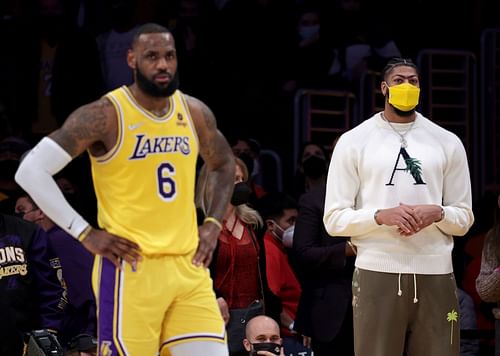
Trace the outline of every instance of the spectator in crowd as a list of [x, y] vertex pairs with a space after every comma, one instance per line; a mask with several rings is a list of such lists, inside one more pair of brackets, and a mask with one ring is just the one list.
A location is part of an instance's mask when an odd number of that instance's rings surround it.
[[129, 85], [133, 82], [134, 78], [132, 69], [127, 65], [127, 51], [131, 46], [133, 37], [139, 25], [136, 22], [134, 16], [136, 12], [137, 0], [107, 0], [108, 10], [111, 21], [109, 29], [97, 35], [96, 39], [102, 72], [103, 82], [103, 93], [117, 88], [123, 85]]
[[[25, 192], [17, 200], [15, 210], [16, 214], [22, 215], [23, 219], [39, 225], [47, 234], [48, 244], [60, 262], [60, 269], [58, 273], [58, 277], [64, 289], [68, 303], [64, 311], [64, 317], [62, 326], [59, 336], [59, 341], [66, 350], [73, 339], [78, 338], [82, 344], [94, 345], [94, 352], [97, 344], [92, 341], [96, 338], [96, 306], [91, 284], [93, 255], [67, 233], [53, 222], [33, 201]], [[86, 348], [78, 351], [88, 351]], [[84, 340], [85, 335], [88, 341]]]
[[[283, 85], [283, 90], [293, 96], [298, 89], [320, 89], [331, 88], [328, 78], [328, 73], [332, 62], [334, 58], [334, 52], [332, 46], [327, 40], [322, 27], [321, 20], [322, 20], [319, 7], [308, 5], [297, 6], [296, 25], [296, 32], [295, 41], [292, 45], [290, 59], [283, 64], [286, 68], [285, 81]], [[288, 104], [292, 105], [291, 100]]]
[[328, 164], [327, 160], [328, 156], [326, 151], [319, 143], [311, 141], [306, 141], [302, 146], [298, 159], [298, 168], [294, 177], [293, 186], [293, 196], [298, 200], [302, 194], [316, 187], [324, 185], [326, 179]]
[[357, 93], [360, 78], [369, 70], [381, 71], [388, 60], [394, 57], [400, 57], [401, 53], [393, 37], [386, 21], [374, 23], [373, 19], [378, 10], [371, 2], [364, 0], [335, 0], [325, 5], [330, 7], [330, 11], [324, 10], [327, 18], [325, 31], [333, 46], [335, 54], [329, 70], [329, 81], [334, 88], [350, 90]]
[[479, 339], [470, 334], [468, 336], [467, 332], [474, 333], [477, 331], [477, 326], [475, 308], [472, 297], [466, 293], [463, 289], [457, 288], [460, 312], [460, 328], [461, 332], [460, 347], [460, 356], [478, 356], [480, 347], [479, 344]]
[[323, 218], [326, 184], [325, 178], [321, 184], [311, 188], [300, 197], [298, 204], [298, 214], [296, 220], [293, 238], [293, 248], [296, 264], [302, 287], [302, 292], [296, 317], [295, 328], [298, 332], [311, 337], [311, 346], [316, 356], [354, 356], [352, 313], [352, 294], [351, 285], [356, 249], [348, 238], [331, 238], [324, 227]]
[[282, 309], [280, 317], [280, 325], [285, 353], [295, 355], [303, 352], [306, 356], [310, 351], [309, 347], [310, 341], [309, 337], [296, 332], [294, 327], [301, 290], [300, 285], [288, 256], [288, 250], [292, 248], [293, 238], [293, 230], [297, 213], [297, 202], [287, 194], [282, 192], [265, 194], [257, 203], [258, 210], [265, 222], [266, 226], [263, 239], [264, 239], [267, 278], [270, 290], [278, 297], [282, 305]]
[[243, 340], [244, 347], [249, 352], [246, 354], [254, 356], [257, 355], [272, 356], [276, 355], [285, 356], [285, 355], [282, 345], [282, 339], [280, 336], [280, 329], [278, 323], [273, 319], [266, 316], [256, 316], [248, 321], [245, 330], [245, 337]]
[[[468, 238], [464, 242], [463, 250], [465, 262], [464, 271], [464, 275], [462, 283], [462, 287], [467, 294], [471, 296], [474, 302], [478, 329], [485, 330], [495, 330], [495, 319], [492, 310], [496, 306], [496, 302], [487, 302], [482, 299], [478, 293], [476, 286], [476, 281], [480, 273], [483, 251], [486, 237], [494, 224], [498, 203], [498, 198], [499, 192], [494, 190], [487, 191], [478, 198], [473, 206], [473, 210], [476, 217], [475, 221], [468, 234]], [[488, 347], [494, 351], [493, 339], [482, 338], [481, 343], [481, 347]]]
[[51, 261], [55, 258], [48, 245], [48, 238], [43, 230], [36, 225], [13, 216], [0, 213], [0, 312], [2, 319], [0, 326], [0, 333], [1, 337], [0, 350], [0, 355], [23, 355], [23, 350], [25, 333], [39, 329], [47, 329], [56, 334], [61, 328], [64, 306], [63, 289], [58, 280], [55, 269], [51, 265]]
[[482, 254], [480, 272], [476, 280], [476, 288], [479, 295], [485, 302], [494, 303], [498, 304], [492, 311], [495, 318], [495, 356], [500, 356], [500, 269], [499, 271], [500, 263], [500, 194], [497, 200], [497, 205], [495, 209], [495, 215], [493, 225], [488, 232], [485, 239]]
[[[15, 134], [32, 142], [36, 141], [41, 134], [62, 124], [67, 115], [78, 106], [88, 101], [97, 99], [102, 93], [100, 65], [94, 36], [77, 26], [70, 14], [75, 3], [62, 0], [39, 0], [26, 2], [9, 0], [1, 2], [11, 8], [9, 15], [0, 16], [0, 41], [10, 51], [3, 51], [0, 61], [2, 84], [0, 88], [0, 101], [4, 103], [7, 115]], [[84, 0], [88, 3], [96, 0]]]
[[329, 168], [323, 220], [327, 231], [331, 236], [351, 237], [352, 244], [357, 247], [356, 266], [353, 278], [354, 344], [356, 356], [400, 356], [405, 349], [411, 355], [457, 356], [460, 348], [458, 317], [459, 309], [452, 260], [453, 236], [465, 236], [474, 220], [468, 160], [463, 144], [456, 135], [429, 120], [415, 110], [419, 100], [420, 84], [417, 67], [410, 59], [394, 58], [389, 61], [383, 71], [383, 80], [380, 88], [386, 99], [384, 109], [342, 135], [335, 146]]
[[31, 148], [28, 142], [17, 137], [11, 136], [5, 138], [0, 141], [0, 212], [11, 214], [14, 210], [16, 200], [19, 193], [20, 189], [14, 178], [15, 173], [19, 165], [20, 160], [23, 154], [24, 153]]
[[[270, 295], [267, 285], [264, 248], [257, 239], [256, 231], [262, 226], [263, 222], [259, 213], [247, 205], [251, 191], [247, 183], [249, 175], [247, 168], [242, 160], [235, 156], [236, 167], [233, 194], [223, 219], [223, 227], [219, 237], [210, 268], [214, 288], [222, 315], [226, 322], [228, 331], [241, 321], [232, 316], [232, 311], [249, 307], [256, 301], [266, 305], [266, 313], [272, 313]], [[196, 196], [196, 204], [201, 215], [205, 216], [211, 200], [210, 195], [216, 193], [207, 191], [207, 182], [209, 178], [207, 174], [207, 166], [203, 164], [198, 177]], [[229, 334], [230, 355], [240, 355], [245, 352], [239, 340], [231, 340], [231, 335]]]
[[213, 46], [211, 39], [213, 35], [213, 25], [211, 22], [214, 17], [214, 8], [210, 1], [200, 0], [179, 0], [177, 3], [176, 16], [172, 22], [171, 30], [178, 43], [177, 49], [178, 57], [180, 62], [179, 73], [181, 80], [180, 89], [209, 102], [210, 96], [215, 94], [212, 87], [206, 84], [212, 81], [212, 77], [214, 69], [214, 57], [212, 52]]
[[262, 185], [263, 178], [261, 169], [260, 158], [260, 144], [257, 140], [241, 135], [236, 135], [233, 137], [229, 137], [228, 141], [235, 156], [241, 159], [245, 164], [249, 172], [248, 184], [252, 191], [249, 201], [251, 205], [254, 205], [258, 199], [266, 193]]

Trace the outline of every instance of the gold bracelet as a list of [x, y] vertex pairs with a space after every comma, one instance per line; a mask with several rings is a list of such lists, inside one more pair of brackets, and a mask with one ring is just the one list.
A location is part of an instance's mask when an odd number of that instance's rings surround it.
[[204, 221], [203, 221], [204, 223], [211, 222], [217, 226], [221, 231], [223, 228], [222, 224], [215, 218], [210, 216], [206, 216], [208, 217], [205, 217]]
[[77, 239], [81, 242], [88, 236], [92, 229], [92, 226], [89, 224], [80, 234]]

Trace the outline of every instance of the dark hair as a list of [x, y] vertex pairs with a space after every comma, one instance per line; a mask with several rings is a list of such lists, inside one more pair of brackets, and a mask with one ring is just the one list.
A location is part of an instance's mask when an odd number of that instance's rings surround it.
[[259, 198], [256, 204], [256, 208], [261, 215], [264, 220], [269, 219], [277, 219], [284, 215], [284, 209], [298, 209], [297, 201], [292, 197], [286, 193], [282, 192], [270, 192]]
[[395, 58], [390, 59], [384, 68], [382, 72], [384, 81], [386, 78], [395, 67], [401, 66], [405, 66], [414, 68], [417, 72], [418, 75], [418, 69], [414, 62], [410, 59], [397, 57], [393, 57]]
[[302, 143], [299, 154], [297, 158], [299, 164], [302, 164], [302, 158], [307, 147], [312, 145], [320, 148], [324, 155], [325, 159], [329, 157], [329, 153], [325, 147], [325, 146], [319, 143], [320, 142], [310, 141], [306, 141]]
[[133, 38], [132, 41], [132, 46], [133, 48], [136, 44], [139, 38], [142, 34], [161, 33], [171, 33], [167, 28], [161, 25], [154, 23], [147, 23], [140, 26], [135, 33]]

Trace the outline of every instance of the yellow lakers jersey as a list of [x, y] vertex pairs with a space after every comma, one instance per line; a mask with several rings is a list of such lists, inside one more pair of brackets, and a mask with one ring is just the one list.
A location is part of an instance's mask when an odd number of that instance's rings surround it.
[[198, 138], [183, 94], [178, 90], [169, 98], [170, 108], [167, 114], [161, 117], [156, 116], [139, 105], [128, 88], [124, 86], [106, 94], [116, 109], [118, 120], [118, 138], [114, 147], [105, 155], [98, 157], [91, 156], [92, 175], [98, 203], [98, 223], [101, 228], [138, 243], [144, 255], [187, 254], [194, 250], [198, 242], [198, 234], [194, 201], [196, 163], [199, 149]]

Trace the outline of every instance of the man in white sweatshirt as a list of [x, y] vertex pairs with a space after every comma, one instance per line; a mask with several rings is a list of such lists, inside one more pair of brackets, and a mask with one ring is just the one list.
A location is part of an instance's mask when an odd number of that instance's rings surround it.
[[454, 236], [463, 236], [473, 223], [469, 169], [465, 149], [457, 136], [432, 122], [416, 111], [420, 92], [418, 70], [411, 60], [398, 58], [389, 61], [383, 72], [381, 90], [386, 98], [384, 111], [376, 114], [340, 137], [333, 153], [328, 175], [324, 217], [324, 225], [331, 236], [351, 236], [352, 242], [357, 248], [356, 268], [353, 277], [354, 342], [356, 356], [401, 356], [405, 350], [409, 356], [458, 356], [460, 344], [459, 335], [459, 309], [451, 255]]

